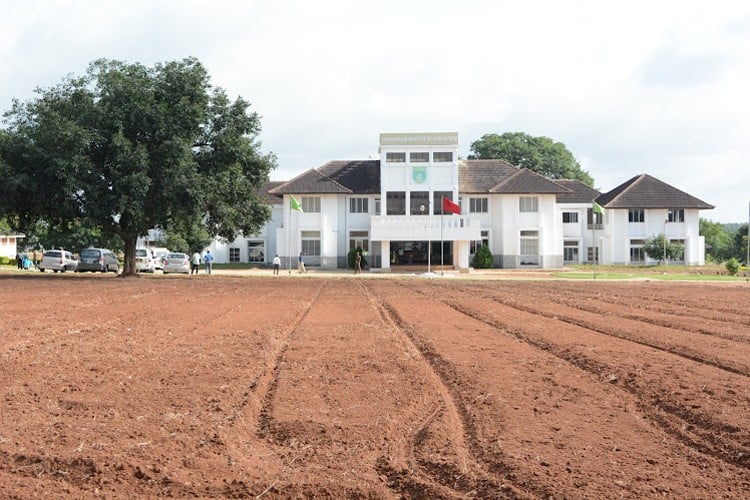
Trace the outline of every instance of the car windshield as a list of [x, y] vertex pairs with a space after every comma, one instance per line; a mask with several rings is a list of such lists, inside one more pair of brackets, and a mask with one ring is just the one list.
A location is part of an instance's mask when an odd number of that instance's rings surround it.
[[98, 250], [92, 249], [83, 249], [80, 254], [81, 258], [86, 258], [99, 257], [100, 253]]
[[181, 253], [170, 253], [167, 258], [170, 259], [182, 259], [186, 258], [186, 255]]
[[44, 256], [51, 257], [61, 257], [62, 255], [60, 251], [49, 251], [45, 253]]
[[136, 252], [136, 256], [141, 257], [147, 257], [148, 255], [148, 251], [145, 249], [137, 249]]

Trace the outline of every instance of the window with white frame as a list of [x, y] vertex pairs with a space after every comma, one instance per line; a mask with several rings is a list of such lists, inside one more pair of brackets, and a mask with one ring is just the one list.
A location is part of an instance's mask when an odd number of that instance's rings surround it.
[[428, 191], [412, 191], [410, 194], [410, 215], [430, 215], [429, 193]]
[[248, 262], [254, 263], [260, 263], [265, 262], [265, 242], [262, 240], [249, 240], [247, 244], [248, 250]]
[[321, 209], [321, 197], [302, 196], [300, 202], [301, 206], [304, 213], [320, 213]]
[[386, 163], [406, 163], [406, 152], [386, 152]]
[[641, 208], [633, 208], [628, 210], [628, 223], [643, 223], [645, 220], [645, 210]]
[[644, 243], [644, 239], [631, 239], [630, 242], [629, 254], [630, 256], [630, 263], [645, 263], [645, 252], [643, 248]]
[[562, 219], [563, 223], [578, 223], [578, 212], [563, 212], [562, 215]]
[[481, 240], [474, 240], [470, 241], [470, 254], [472, 255], [476, 254], [477, 250], [482, 246], [486, 246], [489, 248], [489, 230], [481, 230]]
[[412, 163], [429, 163], [429, 152], [410, 152], [409, 157], [409, 161]]
[[361, 248], [364, 252], [369, 252], [369, 231], [350, 231], [349, 242], [349, 250], [353, 250], [357, 248]]
[[380, 215], [381, 213], [381, 201], [380, 197], [376, 197], [374, 201], [374, 215]]
[[236, 263], [240, 262], [240, 248], [236, 247], [230, 247], [229, 250], [229, 262], [232, 263]]
[[538, 250], [539, 245], [538, 236], [538, 231], [534, 230], [522, 230], [520, 233], [520, 260], [521, 265], [539, 265]]
[[569, 263], [579, 263], [579, 242], [576, 240], [564, 240], [563, 254], [564, 262]]
[[598, 247], [587, 247], [587, 261], [590, 262], [599, 261], [598, 256], [599, 252], [598, 251]]
[[475, 198], [473, 197], [469, 199], [469, 213], [488, 213], [488, 198], [484, 197], [480, 198]]
[[319, 257], [321, 253], [320, 235], [320, 231], [301, 231], [301, 248], [304, 255], [307, 256]]
[[453, 195], [451, 191], [433, 191], [433, 214], [439, 215], [444, 213], [442, 209], [443, 205], [443, 198], [445, 198], [452, 201], [452, 197]]
[[453, 152], [434, 152], [433, 155], [433, 162], [437, 163], [444, 162], [452, 162], [453, 160]]
[[676, 222], [680, 223], [684, 222], [684, 209], [669, 209], [668, 212], [668, 219], [667, 217], [668, 222]]
[[368, 206], [368, 198], [364, 197], [351, 197], [350, 200], [350, 213], [369, 213]]
[[529, 213], [534, 212], [538, 212], [538, 197], [524, 196], [519, 197], [519, 211]]
[[594, 212], [592, 208], [588, 208], [587, 211], [587, 229], [603, 229], [603, 214]]
[[398, 192], [394, 191], [390, 191], [386, 193], [386, 215], [406, 215], [406, 209], [405, 192], [401, 191]]

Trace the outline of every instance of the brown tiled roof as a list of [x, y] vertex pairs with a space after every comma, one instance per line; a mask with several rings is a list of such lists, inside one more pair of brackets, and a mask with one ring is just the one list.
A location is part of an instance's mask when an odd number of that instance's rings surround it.
[[279, 204], [283, 203], [283, 197], [275, 194], [272, 194], [269, 192], [285, 182], [279, 181], [269, 181], [261, 188], [259, 197], [264, 201], [269, 204]]
[[557, 203], [590, 203], [599, 196], [601, 192], [593, 188], [578, 180], [568, 179], [562, 179], [553, 181], [571, 191], [568, 193], [557, 195]]
[[606, 208], [666, 208], [713, 209], [713, 206], [647, 174], [641, 174], [630, 179], [612, 190], [597, 197], [596, 202]]
[[519, 169], [516, 173], [505, 179], [490, 190], [491, 193], [508, 194], [559, 194], [568, 192], [568, 189], [541, 175], [533, 171], [526, 169]]
[[519, 169], [502, 160], [464, 160], [459, 162], [459, 192], [471, 194], [558, 194], [566, 193], [567, 189], [540, 175], [528, 169]]
[[380, 192], [380, 160], [363, 160], [361, 161], [331, 161], [316, 169], [311, 169], [269, 191], [272, 194], [283, 196], [285, 194], [367, 194]]
[[517, 168], [502, 160], [463, 160], [458, 163], [459, 192], [471, 194], [484, 194], [489, 193], [491, 189], [503, 180], [509, 177], [518, 171]]

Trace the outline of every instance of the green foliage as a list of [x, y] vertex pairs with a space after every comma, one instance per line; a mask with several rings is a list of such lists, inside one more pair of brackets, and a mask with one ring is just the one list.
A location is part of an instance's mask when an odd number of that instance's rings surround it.
[[745, 223], [738, 226], [736, 233], [734, 235], [734, 239], [736, 250], [734, 256], [738, 258], [738, 260], [744, 261], [747, 259], [748, 237], [748, 225], [749, 224]]
[[701, 218], [699, 221], [699, 232], [705, 239], [706, 259], [711, 262], [722, 262], [734, 255], [735, 249], [735, 242], [732, 234], [725, 230], [725, 225]]
[[732, 257], [727, 261], [725, 265], [728, 273], [732, 276], [736, 276], [738, 273], [740, 269], [740, 263], [736, 258]]
[[491, 268], [493, 264], [493, 256], [489, 249], [487, 245], [483, 245], [478, 248], [472, 260], [472, 267], [476, 269], [487, 268]]
[[471, 150], [473, 154], [469, 155], [469, 159], [502, 159], [515, 166], [531, 170], [551, 179], [576, 179], [592, 187], [594, 180], [587, 172], [583, 170], [574, 156], [563, 143], [555, 142], [547, 137], [534, 137], [522, 132], [508, 132], [501, 135], [492, 133], [483, 135], [480, 139], [471, 143]]
[[659, 234], [649, 238], [644, 241], [643, 250], [649, 257], [663, 263], [665, 255], [668, 261], [679, 261], [684, 259], [684, 245], [676, 243], [667, 242], [665, 247], [665, 238], [663, 234]]
[[366, 253], [361, 247], [356, 247], [358, 248], [353, 249], [348, 252], [347, 259], [348, 267], [353, 269], [355, 264], [355, 256], [358, 252], [361, 257], [360, 267], [363, 269], [367, 266]]
[[261, 130], [259, 117], [241, 97], [231, 103], [222, 89], [211, 87], [206, 69], [195, 59], [189, 58], [152, 67], [107, 60], [94, 61], [83, 78], [66, 77], [56, 88], [37, 90], [38, 97], [25, 103], [16, 101], [6, 115], [8, 130], [0, 130], [0, 177], [9, 180], [0, 184], [0, 211], [16, 228], [33, 228], [40, 219], [52, 229], [62, 232], [75, 225], [97, 232], [96, 238], [120, 237], [126, 258], [124, 274], [134, 274], [136, 238], [156, 226], [177, 231], [196, 224], [203, 225], [208, 233], [232, 240], [238, 233], [255, 234], [270, 217], [270, 209], [257, 195], [277, 161], [273, 154], [262, 155], [257, 137]]

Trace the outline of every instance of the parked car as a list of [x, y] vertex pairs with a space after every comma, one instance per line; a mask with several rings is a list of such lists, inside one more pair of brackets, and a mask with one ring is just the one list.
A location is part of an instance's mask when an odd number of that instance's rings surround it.
[[190, 274], [190, 267], [189, 256], [184, 253], [169, 253], [164, 260], [163, 269], [163, 274], [174, 273], [181, 273]]
[[50, 250], [45, 251], [39, 264], [39, 270], [43, 272], [49, 269], [57, 272], [76, 271], [78, 263], [71, 252], [63, 250]]
[[154, 260], [154, 265], [155, 269], [159, 269], [159, 270], [163, 269], [164, 260], [170, 252], [168, 249], [161, 247], [150, 247], [153, 254]]
[[111, 271], [117, 274], [120, 266], [119, 261], [116, 256], [111, 250], [102, 248], [87, 248], [80, 251], [79, 260], [76, 272], [107, 272]]
[[136, 248], [136, 272], [146, 272], [153, 273], [155, 270], [155, 264], [153, 255], [151, 250], [146, 248]]

